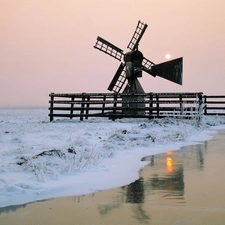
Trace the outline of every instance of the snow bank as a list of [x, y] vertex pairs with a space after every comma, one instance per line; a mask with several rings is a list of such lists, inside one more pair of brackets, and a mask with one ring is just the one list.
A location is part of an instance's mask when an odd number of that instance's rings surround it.
[[188, 120], [169, 118], [149, 120], [145, 119], [124, 119], [113, 121], [103, 118], [94, 118], [83, 121], [76, 119], [71, 120], [67, 119], [59, 119], [50, 123], [47, 109], [0, 109], [0, 155], [1, 159], [0, 164], [0, 207], [11, 205], [27, 203], [27, 202], [68, 195], [79, 195], [128, 184], [138, 178], [138, 170], [149, 162], [142, 162], [141, 158], [148, 155], [153, 155], [171, 150], [176, 150], [185, 145], [190, 145], [211, 138], [210, 135], [218, 129], [225, 129], [225, 117], [212, 116], [203, 117], [200, 123], [196, 119]]

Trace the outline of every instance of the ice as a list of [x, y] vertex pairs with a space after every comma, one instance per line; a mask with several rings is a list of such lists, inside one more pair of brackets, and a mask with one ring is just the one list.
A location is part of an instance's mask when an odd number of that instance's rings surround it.
[[56, 197], [72, 195], [79, 195], [120, 186], [131, 183], [138, 178], [138, 171], [149, 162], [142, 162], [141, 158], [149, 155], [153, 155], [171, 150], [177, 150], [182, 146], [194, 144], [211, 138], [213, 133], [217, 132], [218, 129], [225, 129], [225, 117], [219, 116], [203, 116], [201, 122], [196, 119], [186, 120], [171, 118], [156, 119], [152, 120], [144, 119], [119, 119], [114, 121], [104, 118], [93, 118], [82, 121], [78, 119], [56, 119], [52, 122], [49, 122], [48, 113], [48, 109], [35, 108], [31, 109], [0, 109], [0, 207], [21, 204]]

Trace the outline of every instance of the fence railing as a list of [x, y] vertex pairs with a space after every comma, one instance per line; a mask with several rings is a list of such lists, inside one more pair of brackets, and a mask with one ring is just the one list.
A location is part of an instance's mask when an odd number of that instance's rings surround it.
[[197, 93], [151, 93], [130, 95], [128, 94], [104, 93], [70, 93], [60, 94], [50, 93], [50, 102], [49, 112], [50, 121], [52, 121], [54, 117], [67, 117], [69, 118], [78, 117], [82, 120], [91, 117], [107, 117], [113, 120], [120, 118], [153, 118], [164, 117], [168, 116], [189, 118], [194, 116], [198, 116], [204, 113], [209, 112], [210, 108], [205, 108], [205, 103], [204, 98], [207, 99], [201, 92]]
[[207, 106], [204, 109], [204, 115], [220, 115], [224, 116], [225, 114], [225, 96], [223, 95], [204, 95], [203, 97], [205, 106]]

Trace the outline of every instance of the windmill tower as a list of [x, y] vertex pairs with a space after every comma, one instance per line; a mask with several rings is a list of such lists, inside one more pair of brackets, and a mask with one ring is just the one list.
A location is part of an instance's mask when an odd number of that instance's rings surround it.
[[[120, 61], [121, 62], [111, 82], [108, 87], [108, 90], [117, 93], [121, 93], [121, 91], [124, 95], [123, 101], [124, 99], [125, 103], [127, 99], [132, 100], [133, 103], [128, 106], [131, 108], [143, 108], [145, 103], [140, 103], [142, 97], [140, 95], [145, 93], [138, 79], [138, 78], [142, 77], [142, 71], [146, 72], [154, 77], [158, 76], [173, 82], [177, 84], [182, 85], [182, 73], [183, 57], [161, 63], [157, 65], [143, 56], [142, 52], [138, 50], [139, 43], [148, 25], [138, 21], [137, 26], [132, 38], [127, 47], [130, 50], [126, 53], [122, 53], [124, 51], [109, 42], [98, 36], [94, 48], [98, 49]], [[142, 113], [144, 111], [134, 110], [133, 109], [133, 113], [138, 114]], [[138, 101], [139, 103], [134, 103]]]

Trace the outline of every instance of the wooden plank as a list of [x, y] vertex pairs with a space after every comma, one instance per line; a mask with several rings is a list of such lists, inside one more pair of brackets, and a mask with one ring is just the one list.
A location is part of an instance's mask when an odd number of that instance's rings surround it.
[[225, 101], [208, 101], [205, 103], [210, 104], [225, 104]]
[[203, 98], [225, 98], [225, 95], [204, 95]]
[[206, 116], [207, 115], [212, 115], [225, 116], [225, 113], [217, 113], [207, 112]]

